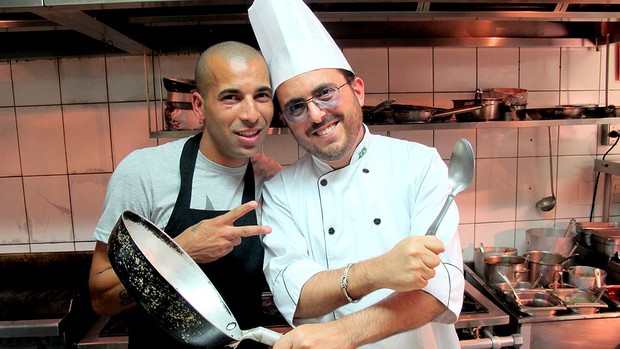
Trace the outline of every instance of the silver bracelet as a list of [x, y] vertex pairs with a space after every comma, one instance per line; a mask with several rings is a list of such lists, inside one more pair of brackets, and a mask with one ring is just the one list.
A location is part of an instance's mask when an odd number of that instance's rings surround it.
[[349, 263], [345, 268], [341, 278], [341, 285], [340, 283], [341, 290], [343, 294], [350, 304], [351, 303], [358, 303], [361, 298], [355, 300], [351, 298], [347, 291], [348, 283], [348, 273], [350, 269], [353, 265], [355, 263]]

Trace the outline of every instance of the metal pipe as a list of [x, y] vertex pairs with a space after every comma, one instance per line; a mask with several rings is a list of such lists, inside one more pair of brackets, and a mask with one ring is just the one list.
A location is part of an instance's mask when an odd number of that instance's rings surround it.
[[519, 333], [508, 336], [501, 337], [497, 336], [493, 336], [485, 329], [485, 334], [489, 335], [489, 338], [482, 338], [467, 340], [463, 340], [459, 341], [461, 349], [493, 349], [507, 347], [519, 347], [523, 345], [523, 339]]

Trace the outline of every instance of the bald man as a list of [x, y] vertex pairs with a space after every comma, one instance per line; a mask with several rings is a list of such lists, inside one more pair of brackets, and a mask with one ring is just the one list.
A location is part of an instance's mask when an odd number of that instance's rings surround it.
[[[280, 167], [275, 161], [259, 153], [274, 113], [269, 74], [266, 64], [260, 53], [250, 46], [236, 42], [224, 42], [211, 47], [201, 54], [196, 65], [195, 76], [197, 88], [192, 97], [193, 111], [204, 124], [204, 128], [200, 134], [154, 147], [136, 150], [128, 155], [115, 170], [109, 182], [102, 215], [93, 235], [97, 241], [93, 257], [89, 282], [92, 305], [97, 313], [108, 316], [127, 311], [130, 348], [175, 348], [183, 345], [157, 326], [148, 314], [132, 300], [112, 268], [107, 253], [107, 242], [114, 225], [124, 210], [130, 210], [146, 218], [165, 231], [194, 259], [216, 287], [242, 328], [253, 328], [260, 324], [262, 293], [266, 283], [262, 272], [263, 250], [258, 236], [272, 232], [269, 227], [259, 226], [256, 213], [257, 201], [264, 181], [279, 171]], [[238, 348], [265, 347], [252, 341], [243, 341]]]

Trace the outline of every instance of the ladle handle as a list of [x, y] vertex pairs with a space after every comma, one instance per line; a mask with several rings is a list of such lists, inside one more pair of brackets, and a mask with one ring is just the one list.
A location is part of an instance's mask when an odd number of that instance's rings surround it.
[[426, 233], [426, 235], [435, 235], [437, 231], [439, 225], [443, 219], [446, 213], [454, 199], [455, 195], [453, 194], [449, 194], [440, 212], [433, 223], [431, 225], [428, 229]]

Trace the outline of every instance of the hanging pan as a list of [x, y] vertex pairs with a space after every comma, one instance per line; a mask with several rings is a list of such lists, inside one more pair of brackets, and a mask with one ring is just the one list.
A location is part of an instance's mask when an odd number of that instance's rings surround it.
[[246, 330], [241, 330], [238, 323], [214, 286], [200, 268], [183, 249], [178, 246], [173, 240], [156, 226], [144, 218], [130, 211], [124, 211], [113, 229], [108, 242], [108, 254], [113, 268], [130, 294], [165, 331], [182, 343], [202, 347], [236, 347], [243, 339], [250, 339], [271, 346], [280, 338], [281, 334], [262, 327]]

